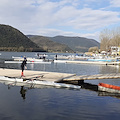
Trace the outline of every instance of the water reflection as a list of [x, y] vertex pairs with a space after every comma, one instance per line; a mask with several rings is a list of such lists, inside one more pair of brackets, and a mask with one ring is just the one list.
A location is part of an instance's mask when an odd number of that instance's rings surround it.
[[82, 89], [84, 89], [97, 92], [98, 94], [98, 96], [104, 96], [108, 97], [108, 96], [120, 99], [120, 93], [116, 93], [104, 92], [106, 91], [102, 92], [104, 91], [99, 91], [98, 89], [98, 85], [87, 83], [82, 83], [81, 86]]
[[27, 90], [28, 89], [24, 88], [24, 86], [21, 86], [20, 92], [21, 96], [23, 99], [23, 101], [26, 97], [25, 98]]
[[108, 96], [120, 99], [120, 94], [118, 93], [112, 93], [100, 91], [98, 91], [98, 96]]
[[102, 92], [104, 91], [99, 91], [98, 89], [98, 85], [93, 84], [89, 83], [88, 83], [83, 82], [79, 84], [81, 87], [81, 89], [85, 89], [90, 91], [94, 91], [94, 92], [98, 93], [98, 96], [104, 96], [109, 97], [107, 96], [116, 98], [120, 99], [120, 93], [116, 93], [104, 92], [106, 91]]
[[8, 81], [0, 80], [0, 83], [2, 83], [7, 86], [8, 86], [8, 89], [10, 89], [15, 86], [19, 86], [20, 87], [20, 91], [19, 92], [21, 96], [23, 99], [24, 101], [26, 98], [26, 94], [28, 90], [37, 88], [41, 89], [46, 88], [54, 88], [61, 89], [74, 90], [78, 90], [78, 91], [81, 89], [75, 88], [73, 86], [73, 89], [70, 85], [70, 87], [60, 86], [56, 86], [52, 85], [54, 86], [49, 85], [45, 85], [41, 84], [42, 85], [38, 84], [33, 83], [35, 82], [28, 83], [30, 82], [22, 83], [18, 82], [14, 81], [15, 82], [11, 81]]
[[[4, 81], [0, 80], [0, 83], [3, 83], [8, 86], [8, 90], [9, 89], [12, 87], [16, 86], [20, 86], [20, 92], [21, 96], [23, 99], [24, 101], [26, 98], [26, 94], [29, 89], [39, 88], [39, 89], [43, 88], [41, 89], [46, 88], [51, 88], [52, 87], [57, 88], [59, 87], [51, 86], [41, 85], [37, 85], [33, 83], [20, 83], [16, 82]], [[76, 81], [77, 82], [72, 81], [74, 82], [67, 82], [68, 84], [79, 85], [81, 86], [81, 89], [85, 89], [90, 91], [94, 91], [94, 92], [98, 93], [98, 96], [109, 96], [117, 98], [120, 98], [120, 94], [116, 94], [115, 92], [115, 94], [106, 92], [102, 92], [98, 90], [98, 85], [92, 83], [88, 83], [82, 82], [80, 83]], [[69, 88], [65, 88], [63, 89], [75, 90], [77, 89], [71, 88], [73, 89]], [[58, 89], [62, 89], [64, 88], [60, 88]], [[117, 79], [116, 81], [118, 81]]]

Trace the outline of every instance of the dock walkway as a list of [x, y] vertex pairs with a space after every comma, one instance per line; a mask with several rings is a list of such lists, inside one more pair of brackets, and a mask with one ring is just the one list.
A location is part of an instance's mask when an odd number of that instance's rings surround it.
[[[54, 82], [67, 81], [80, 81], [89, 80], [104, 79], [116, 79], [120, 78], [120, 73], [103, 74], [89, 75], [83, 75], [77, 76], [74, 74], [63, 73], [51, 72], [39, 71], [25, 70], [24, 73], [25, 77], [21, 77], [24, 79], [28, 79], [30, 80], [34, 79], [46, 81]], [[15, 69], [4, 69], [0, 68], [0, 76], [4, 76], [11, 77], [20, 78], [21, 76], [21, 70]]]
[[64, 63], [77, 64], [92, 64], [105, 65], [120, 65], [120, 62], [110, 62], [96, 61], [84, 61], [70, 60], [54, 60], [54, 63]]
[[92, 64], [105, 65], [119, 65], [120, 63], [120, 62], [108, 62], [96, 61], [66, 61], [66, 63], [70, 63], [83, 64]]
[[[41, 80], [45, 81], [58, 82], [64, 79], [65, 78], [74, 76], [75, 74], [60, 73], [55, 72], [51, 72], [39, 71], [25, 70], [24, 73], [25, 77], [21, 77], [24, 79], [34, 79]], [[11, 77], [20, 78], [21, 76], [21, 70], [15, 69], [4, 69], [0, 68], [0, 76], [4, 76]]]
[[85, 75], [77, 76], [73, 76], [68, 78], [64, 78], [63, 81], [75, 81], [86, 80], [90, 80], [103, 79], [116, 79], [120, 78], [120, 73], [113, 73], [109, 74], [103, 74], [89, 75]]

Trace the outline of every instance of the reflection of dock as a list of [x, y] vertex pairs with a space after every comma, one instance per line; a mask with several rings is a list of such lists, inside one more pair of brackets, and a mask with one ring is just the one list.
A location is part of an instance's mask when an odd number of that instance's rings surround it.
[[98, 85], [87, 83], [82, 83], [80, 84], [82, 89], [88, 89], [86, 90], [96, 91], [97, 93], [98, 89]]
[[120, 99], [120, 93], [119, 93], [105, 92], [104, 90], [104, 92], [99, 90], [98, 87], [98, 85], [87, 83], [81, 83], [80, 86], [81, 84], [81, 89], [85, 89], [91, 91], [97, 92], [99, 97], [100, 95], [101, 97], [104, 96], [105, 97], [106, 96], [107, 97], [108, 96]]
[[120, 99], [120, 94], [119, 93], [115, 93], [103, 92], [99, 91], [98, 94], [98, 96], [108, 96]]

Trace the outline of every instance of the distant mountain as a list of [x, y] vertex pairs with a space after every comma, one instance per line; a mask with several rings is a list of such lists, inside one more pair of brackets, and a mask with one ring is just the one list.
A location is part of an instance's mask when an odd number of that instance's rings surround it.
[[84, 52], [89, 51], [87, 50], [91, 47], [97, 46], [99, 48], [100, 47], [100, 43], [93, 39], [90, 39], [82, 37], [69, 37], [61, 36], [58, 36], [54, 37], [48, 37], [48, 39], [52, 40], [52, 41], [67, 45], [69, 47], [73, 50], [77, 52]]
[[81, 37], [66, 37], [64, 36], [48, 37], [33, 35], [31, 35], [25, 36], [23, 33], [16, 29], [8, 25], [4, 25], [0, 24], [0, 51], [37, 51], [44, 52], [42, 51], [51, 52], [86, 52], [91, 47], [100, 46], [100, 43], [92, 39], [89, 39]]
[[18, 30], [8, 25], [4, 25], [0, 24], [0, 50], [3, 51], [43, 51], [43, 49], [41, 48], [33, 42], [31, 40]]
[[28, 38], [32, 40], [31, 41], [35, 43], [40, 47], [42, 47], [45, 51], [52, 52], [72, 52], [74, 51], [67, 46], [67, 45], [55, 42], [46, 37], [42, 36], [32, 35], [27, 35]]

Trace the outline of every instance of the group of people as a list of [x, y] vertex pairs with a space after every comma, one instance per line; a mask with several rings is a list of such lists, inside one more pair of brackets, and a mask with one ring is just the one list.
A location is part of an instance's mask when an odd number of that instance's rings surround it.
[[44, 59], [45, 61], [46, 55], [47, 54], [41, 54], [37, 53], [37, 57], [40, 59]]

